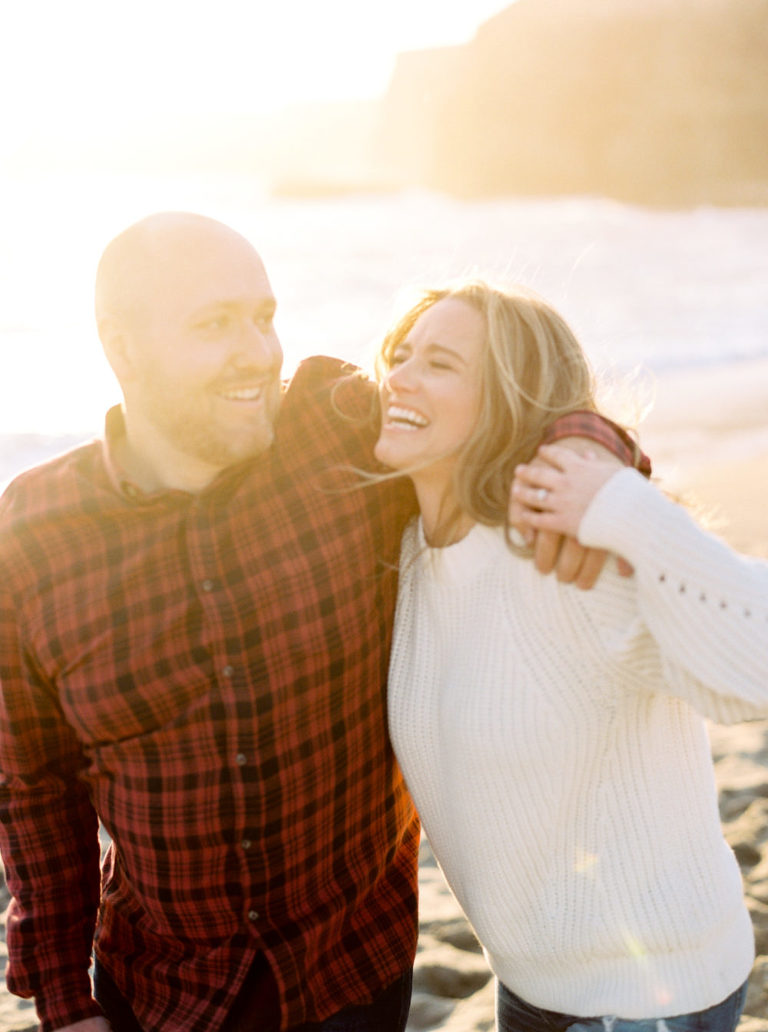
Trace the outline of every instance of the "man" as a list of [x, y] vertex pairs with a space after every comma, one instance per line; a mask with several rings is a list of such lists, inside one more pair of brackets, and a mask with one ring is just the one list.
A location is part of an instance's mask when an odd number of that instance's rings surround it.
[[[273, 323], [275, 302], [263, 264], [250, 244], [228, 227], [198, 216], [172, 212], [141, 221], [108, 245], [97, 273], [96, 314], [103, 346], [122, 388], [124, 404], [107, 415], [105, 437], [19, 476], [0, 502], [0, 840], [13, 899], [8, 912], [9, 989], [35, 998], [43, 1032], [103, 1032], [147, 1030], [402, 1029], [406, 1020], [416, 936], [417, 820], [387, 738], [384, 693], [400, 534], [414, 504], [408, 488], [390, 481], [361, 489], [351, 469], [369, 466], [375, 434], [369, 386], [332, 359], [308, 359], [280, 400], [280, 349]], [[583, 433], [623, 450], [607, 425], [587, 416]], [[97, 814], [113, 839], [99, 886]], [[95, 1001], [87, 971], [94, 946]]]

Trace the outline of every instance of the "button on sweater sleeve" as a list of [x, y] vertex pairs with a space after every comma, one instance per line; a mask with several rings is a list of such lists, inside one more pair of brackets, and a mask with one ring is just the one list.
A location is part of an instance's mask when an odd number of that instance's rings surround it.
[[635, 567], [640, 617], [657, 644], [671, 677], [669, 689], [687, 698], [704, 715], [725, 723], [768, 714], [768, 563], [739, 555], [714, 535], [701, 529], [688, 513], [632, 469], [617, 472], [596, 495], [582, 521], [578, 539], [587, 546], [606, 548], [622, 556]]

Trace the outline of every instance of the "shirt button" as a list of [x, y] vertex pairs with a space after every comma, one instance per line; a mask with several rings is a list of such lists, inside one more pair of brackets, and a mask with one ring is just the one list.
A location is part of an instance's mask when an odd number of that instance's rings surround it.
[[240, 766], [244, 766], [247, 762], [247, 757], [242, 753], [238, 753], [235, 757], [236, 764]]
[[234, 672], [234, 668], [230, 665], [227, 665], [222, 668], [222, 675], [227, 679], [231, 678]]
[[241, 842], [242, 849], [246, 851], [250, 849], [252, 845], [251, 840], [245, 839]]
[[248, 911], [248, 917], [249, 921], [257, 921], [260, 915], [257, 911], [252, 909]]
[[214, 582], [210, 579], [206, 579], [202, 581], [202, 587], [205, 592], [209, 592], [213, 590], [214, 586]]

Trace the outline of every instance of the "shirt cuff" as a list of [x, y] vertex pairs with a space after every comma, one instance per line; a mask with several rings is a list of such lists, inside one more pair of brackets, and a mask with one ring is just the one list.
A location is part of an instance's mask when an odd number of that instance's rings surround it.
[[91, 993], [90, 981], [87, 977], [84, 984], [82, 980], [50, 987], [49, 993], [42, 988], [35, 991], [35, 1002], [40, 1024], [40, 1032], [49, 1032], [92, 1017], [102, 1016], [103, 1012]]
[[609, 450], [626, 465], [635, 468], [647, 478], [651, 477], [652, 467], [650, 458], [641, 450], [639, 446], [622, 427], [605, 417], [587, 410], [579, 410], [560, 417], [548, 428], [542, 439], [542, 443], [550, 444], [567, 437], [583, 437], [594, 441]]

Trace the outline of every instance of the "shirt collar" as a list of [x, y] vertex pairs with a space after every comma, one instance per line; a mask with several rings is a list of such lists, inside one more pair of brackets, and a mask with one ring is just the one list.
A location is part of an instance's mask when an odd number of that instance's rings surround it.
[[118, 457], [120, 453], [120, 443], [126, 438], [126, 431], [124, 414], [119, 404], [107, 410], [102, 445], [103, 459], [106, 471], [113, 488], [127, 501], [134, 504], [146, 504], [156, 500], [159, 496], [169, 494], [164, 491], [148, 493], [128, 476]]
[[[102, 453], [104, 465], [111, 485], [128, 503], [139, 505], [155, 504], [160, 499], [174, 498], [179, 499], [188, 499], [192, 497], [189, 493], [179, 489], [162, 489], [151, 492], [146, 491], [131, 479], [120, 460], [121, 442], [125, 440], [126, 434], [125, 420], [122, 407], [118, 404], [108, 410], [105, 417], [104, 435], [102, 441]], [[225, 483], [238, 481], [241, 475], [254, 467], [254, 458], [249, 458], [221, 472], [210, 486], [217, 489]]]

